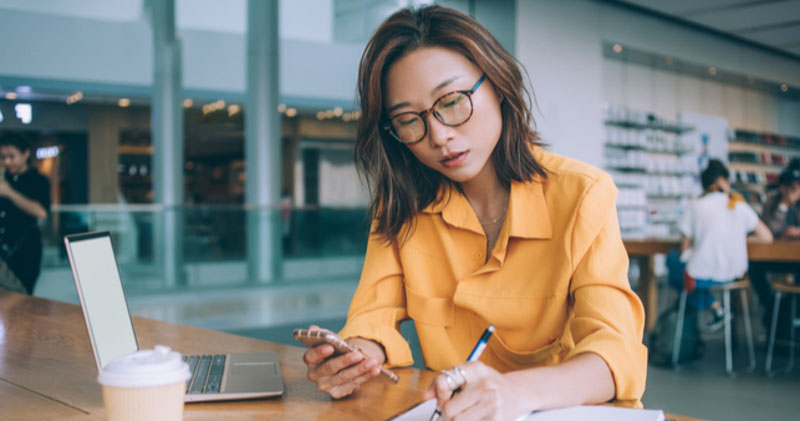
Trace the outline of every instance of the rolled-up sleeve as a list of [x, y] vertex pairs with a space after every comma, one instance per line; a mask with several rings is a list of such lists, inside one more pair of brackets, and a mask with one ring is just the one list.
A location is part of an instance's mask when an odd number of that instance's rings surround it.
[[644, 310], [641, 302], [631, 288], [627, 277], [628, 257], [621, 238], [615, 205], [617, 191], [608, 174], [600, 174], [587, 189], [579, 205], [573, 232], [572, 251], [574, 273], [570, 286], [570, 299], [573, 303], [568, 329], [575, 345], [566, 358], [589, 352], [597, 354], [606, 362], [612, 373], [616, 388], [616, 400], [623, 405], [627, 402], [637, 407], [645, 389], [647, 366], [647, 353], [642, 341], [644, 322]]
[[344, 338], [360, 337], [378, 342], [383, 346], [387, 357], [386, 366], [405, 366], [413, 364], [411, 352], [408, 344], [399, 332], [399, 323], [408, 318], [402, 270], [400, 263], [396, 244], [388, 244], [375, 235], [371, 235], [368, 243], [365, 261], [360, 281], [350, 306], [346, 324], [339, 334]]

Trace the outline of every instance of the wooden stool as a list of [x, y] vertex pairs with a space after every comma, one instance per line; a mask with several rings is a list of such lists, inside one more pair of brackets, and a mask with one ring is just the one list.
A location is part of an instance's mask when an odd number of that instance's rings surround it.
[[[726, 355], [726, 370], [730, 377], [734, 377], [736, 373], [733, 370], [732, 356], [731, 309], [730, 294], [734, 289], [739, 291], [742, 305], [743, 315], [750, 362], [747, 372], [754, 370], [756, 364], [751, 323], [747, 296], [750, 286], [749, 281], [746, 276], [737, 281], [722, 284], [708, 288], [709, 292], [723, 291], [724, 332]], [[677, 368], [680, 354], [680, 347], [688, 295], [685, 289], [681, 291], [674, 343], [673, 342], [672, 363]]]
[[794, 285], [783, 282], [773, 282], [772, 287], [775, 292], [771, 325], [767, 351], [766, 363], [765, 365], [767, 374], [773, 377], [772, 363], [780, 302], [781, 297], [783, 293], [792, 294], [790, 324], [790, 337], [789, 341], [790, 347], [790, 353], [789, 362], [784, 371], [788, 372], [793, 368], [794, 362], [795, 347], [796, 307], [796, 297], [800, 292], [800, 285]]

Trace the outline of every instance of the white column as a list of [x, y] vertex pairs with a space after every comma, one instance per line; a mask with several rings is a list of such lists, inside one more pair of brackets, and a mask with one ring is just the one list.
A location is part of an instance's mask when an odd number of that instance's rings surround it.
[[175, 0], [170, 0], [149, 1], [153, 34], [154, 74], [151, 114], [153, 154], [152, 159], [153, 174], [154, 203], [163, 206], [163, 211], [154, 213], [154, 261], [161, 270], [165, 286], [174, 287], [184, 282], [183, 270], [182, 223], [183, 187], [183, 121], [182, 98], [181, 47], [175, 31]]
[[247, 255], [249, 280], [254, 283], [279, 280], [282, 275], [282, 251], [279, 204], [280, 196], [281, 156], [280, 121], [277, 109], [279, 98], [279, 61], [278, 0], [248, 0], [247, 59], [247, 101], [245, 111], [246, 208], [248, 213], [247, 222]]

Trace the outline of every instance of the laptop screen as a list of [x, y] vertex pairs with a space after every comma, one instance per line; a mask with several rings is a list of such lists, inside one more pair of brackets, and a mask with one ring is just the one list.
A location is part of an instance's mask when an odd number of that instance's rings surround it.
[[105, 232], [69, 236], [65, 241], [88, 329], [98, 367], [104, 367], [114, 358], [137, 351], [138, 347], [122, 286], [109, 234]]

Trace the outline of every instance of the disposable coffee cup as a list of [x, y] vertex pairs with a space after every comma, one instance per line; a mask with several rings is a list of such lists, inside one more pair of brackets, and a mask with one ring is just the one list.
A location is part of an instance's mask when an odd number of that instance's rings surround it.
[[102, 386], [107, 421], [178, 421], [182, 419], [186, 382], [191, 376], [188, 364], [183, 361], [180, 354], [165, 346], [157, 345], [154, 350], [142, 350], [114, 359], [99, 372], [98, 381]]

